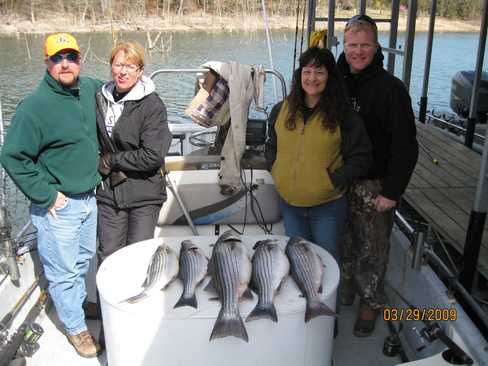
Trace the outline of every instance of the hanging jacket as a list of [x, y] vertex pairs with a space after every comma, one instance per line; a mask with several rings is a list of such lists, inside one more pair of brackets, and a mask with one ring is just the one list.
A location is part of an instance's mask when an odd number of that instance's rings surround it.
[[[164, 104], [157, 94], [152, 80], [143, 76], [124, 98], [115, 103], [112, 93], [115, 86], [113, 81], [108, 82], [97, 93], [96, 99], [97, 105], [97, 129], [101, 155], [110, 154], [110, 167], [113, 172], [121, 171], [127, 176], [127, 180], [115, 186], [111, 184], [109, 175], [103, 177], [103, 181], [97, 191], [97, 200], [115, 207], [122, 208], [137, 207], [150, 204], [162, 204], [166, 199], [165, 183], [161, 168], [164, 164], [164, 158], [169, 148], [172, 137], [168, 127], [166, 109]], [[113, 118], [112, 136], [107, 133], [106, 118]]]
[[418, 144], [416, 138], [415, 120], [408, 91], [402, 81], [383, 69], [383, 57], [380, 47], [371, 65], [357, 74], [352, 74], [343, 52], [339, 57], [337, 65], [339, 72], [343, 75], [346, 91], [351, 103], [356, 111], [361, 115], [373, 147], [373, 162], [367, 174], [366, 179], [379, 179], [383, 185], [380, 194], [392, 200], [398, 201], [405, 190], [412, 174], [418, 158]]

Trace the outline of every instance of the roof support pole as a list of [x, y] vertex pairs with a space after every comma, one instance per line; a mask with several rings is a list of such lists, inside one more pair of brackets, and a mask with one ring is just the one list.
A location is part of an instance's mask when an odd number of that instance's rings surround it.
[[487, 33], [487, 22], [488, 14], [487, 16], [488, 9], [487, 0], [485, 0], [483, 6], [482, 19], [481, 23], [480, 34], [475, 72], [472, 91], [470, 103], [470, 107], [466, 133], [465, 138], [465, 145], [470, 148], [472, 148], [477, 117], [477, 108], [479, 91], [485, 48]]
[[413, 53], [415, 32], [416, 19], [417, 7], [417, 0], [409, 0], [408, 16], [407, 21], [407, 32], [405, 42], [405, 50], [402, 79], [408, 90], [410, 89], [410, 84], [412, 64]]
[[[391, 13], [390, 31], [389, 44], [389, 49], [396, 49], [397, 45], [398, 22], [399, 14], [399, 10], [400, 0], [392, 0]], [[387, 70], [392, 74], [394, 74], [395, 64], [395, 53], [390, 52], [388, 53]]]
[[428, 36], [426, 50], [426, 57], [425, 62], [423, 84], [422, 89], [422, 93], [420, 101], [419, 118], [421, 122], [425, 123], [427, 107], [427, 98], [429, 78], [430, 73], [431, 59], [433, 44], [435, 21], [437, 4], [437, 0], [432, 0], [428, 33]]
[[[488, 130], [487, 128], [484, 146], [475, 199], [470, 218], [464, 249], [464, 268], [460, 277], [461, 282], [466, 289], [470, 292], [472, 288], [476, 272], [484, 225], [486, 220], [486, 215], [488, 202]], [[472, 146], [477, 110], [478, 97], [487, 33], [488, 4], [488, 0], [484, 0], [483, 10], [476, 67], [471, 98], [469, 118], [468, 121], [468, 130], [466, 134], [467, 141], [471, 123], [471, 128], [470, 147]]]
[[335, 0], [329, 0], [328, 3], [328, 16], [327, 23], [328, 21], [327, 28], [327, 47], [330, 51], [335, 45], [336, 47], [336, 43], [334, 31], [335, 26], [334, 22], [335, 18], [335, 7], [336, 3]]

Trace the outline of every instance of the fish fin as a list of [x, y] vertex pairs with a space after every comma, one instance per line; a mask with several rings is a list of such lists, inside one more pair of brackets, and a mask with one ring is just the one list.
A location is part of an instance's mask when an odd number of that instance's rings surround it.
[[213, 328], [212, 332], [210, 336], [210, 341], [217, 338], [223, 338], [229, 336], [233, 336], [241, 339], [248, 343], [248, 335], [244, 324], [242, 319], [238, 313], [232, 318], [227, 317], [223, 318], [223, 310], [222, 308]]
[[259, 303], [256, 306], [251, 312], [246, 319], [246, 322], [253, 321], [251, 320], [263, 319], [267, 318], [272, 320], [274, 322], [278, 322], [277, 314], [276, 309], [273, 303], [264, 305]]
[[161, 288], [161, 291], [165, 291], [175, 280], [177, 277], [177, 275], [175, 275], [170, 281]]
[[190, 306], [196, 309], [198, 308], [197, 304], [196, 295], [194, 294], [190, 297], [184, 297], [184, 294], [182, 294], [182, 295], [175, 305], [174, 304], [174, 308], [176, 308], [186, 306]]
[[320, 301], [310, 303], [308, 301], [307, 304], [305, 315], [305, 321], [306, 323], [310, 321], [312, 319], [321, 315], [334, 316], [338, 315], [330, 308], [324, 303]]
[[210, 280], [207, 284], [204, 289], [204, 291], [209, 292], [217, 292], [217, 291], [212, 279], [210, 279]]
[[242, 298], [245, 299], [252, 300], [254, 297], [251, 290], [248, 288], [246, 288], [246, 289], [242, 295]]
[[140, 293], [125, 300], [121, 301], [121, 303], [126, 302], [132, 304], [136, 303], [144, 299], [149, 296], [145, 290]]
[[279, 292], [281, 291], [281, 289], [286, 281], [288, 277], [289, 276], [284, 276], [282, 280], [278, 286], [276, 291]]

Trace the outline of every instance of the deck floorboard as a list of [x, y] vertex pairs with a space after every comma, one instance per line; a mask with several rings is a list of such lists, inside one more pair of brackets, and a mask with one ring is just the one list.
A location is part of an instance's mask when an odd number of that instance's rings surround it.
[[[419, 152], [419, 159], [410, 183], [404, 195], [404, 199], [436, 229], [459, 253], [463, 252], [470, 213], [473, 206], [482, 156], [451, 138], [445, 133], [432, 126], [417, 123], [418, 140], [420, 145]], [[478, 268], [483, 275], [488, 277], [488, 230], [485, 226], [478, 264]]]

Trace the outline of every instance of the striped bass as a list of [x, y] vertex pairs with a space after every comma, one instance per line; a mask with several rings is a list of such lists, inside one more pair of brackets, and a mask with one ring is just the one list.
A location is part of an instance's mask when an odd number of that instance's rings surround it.
[[202, 249], [197, 246], [190, 240], [184, 240], [181, 244], [179, 259], [179, 272], [178, 277], [183, 281], [183, 291], [181, 297], [175, 305], [174, 308], [185, 306], [189, 306], [197, 308], [197, 302], [195, 292], [196, 287], [203, 281], [207, 273], [208, 260]]
[[313, 249], [312, 244], [304, 239], [299, 237], [292, 237], [288, 242], [286, 248], [286, 252], [291, 264], [291, 270], [292, 276], [305, 297], [307, 301], [305, 316], [305, 323], [318, 316], [323, 315], [335, 316], [337, 314], [319, 299], [319, 293], [322, 293], [322, 286], [324, 270], [324, 265], [321, 259]]
[[252, 284], [257, 293], [259, 298], [256, 306], [248, 316], [245, 322], [263, 318], [269, 318], [275, 322], [278, 321], [275, 307], [273, 302], [276, 295], [282, 285], [286, 280], [288, 276], [290, 268], [290, 263], [283, 250], [279, 245], [276, 240], [263, 240], [257, 242], [254, 247], [255, 251], [252, 260]]
[[170, 285], [177, 276], [179, 266], [176, 254], [170, 247], [164, 244], [158, 246], [151, 258], [147, 270], [146, 277], [142, 285], [143, 289], [140, 293], [125, 300], [124, 301], [131, 303], [135, 303], [141, 301], [149, 295], [149, 291], [153, 288], [164, 290]]
[[246, 250], [239, 237], [228, 230], [218, 239], [213, 249], [212, 255], [209, 265], [213, 285], [217, 291], [221, 304], [221, 308], [211, 334], [210, 339], [221, 338], [229, 336], [234, 336], [248, 342], [248, 335], [239, 312], [239, 301], [248, 290], [248, 286], [251, 276], [251, 271], [252, 265]]

